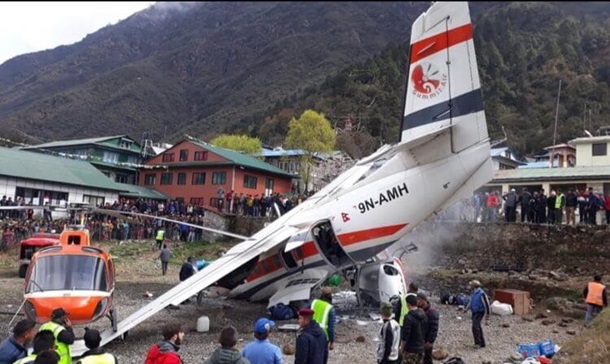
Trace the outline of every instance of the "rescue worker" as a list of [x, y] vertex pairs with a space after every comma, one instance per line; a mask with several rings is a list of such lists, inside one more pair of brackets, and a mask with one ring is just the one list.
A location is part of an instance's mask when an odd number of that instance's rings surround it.
[[566, 204], [566, 198], [562, 191], [560, 190], [559, 189], [555, 200], [555, 220], [556, 224], [561, 225], [563, 221], [563, 209], [565, 208]]
[[26, 346], [34, 337], [36, 333], [35, 326], [37, 322], [27, 319], [19, 321], [13, 328], [13, 334], [5, 339], [0, 344], [0, 364], [11, 364], [14, 362], [27, 356], [27, 351]]
[[157, 231], [156, 237], [156, 241], [158, 249], [161, 250], [165, 235], [165, 231], [163, 227], [160, 227]]
[[301, 332], [298, 336], [296, 342], [295, 364], [327, 364], [329, 355], [328, 342], [324, 333], [318, 324], [313, 318], [314, 312], [309, 308], [303, 308], [298, 311], [298, 323], [301, 329]]
[[434, 343], [437, 337], [439, 325], [439, 315], [437, 311], [433, 308], [431, 306], [426, 295], [422, 292], [417, 294], [417, 306], [424, 311], [427, 317], [427, 324], [424, 331], [424, 355], [423, 364], [433, 364], [432, 352]]
[[332, 289], [329, 287], [323, 287], [321, 293], [320, 298], [313, 300], [310, 307], [314, 312], [313, 319], [318, 323], [325, 334], [329, 344], [329, 350], [334, 350], [336, 315], [336, 311], [332, 303]]
[[408, 314], [409, 309], [405, 299], [409, 296], [416, 296], [419, 289], [416, 283], [412, 282], [408, 285], [408, 289], [406, 293], [400, 295], [394, 312], [394, 316], [401, 327], [403, 326], [404, 320], [405, 315]]
[[475, 343], [474, 348], [484, 348], [486, 344], [481, 324], [482, 319], [485, 317], [485, 324], [489, 325], [490, 309], [489, 299], [483, 290], [479, 281], [475, 280], [469, 282], [470, 287], [473, 292], [471, 296], [470, 301], [463, 311], [472, 310], [472, 331]]
[[422, 364], [424, 356], [424, 348], [425, 340], [424, 336], [425, 328], [427, 325], [427, 318], [423, 311], [417, 307], [417, 298], [415, 295], [411, 295], [405, 299], [409, 309], [409, 313], [405, 316], [404, 323], [401, 329], [401, 352], [403, 363], [408, 364]]
[[59, 355], [56, 351], [52, 350], [48, 350], [40, 353], [36, 358], [33, 363], [34, 364], [58, 364], [60, 359]]
[[608, 301], [607, 296], [606, 287], [601, 283], [602, 279], [601, 275], [594, 275], [594, 282], [589, 282], [583, 293], [584, 298], [587, 305], [587, 310], [585, 320], [585, 326], [588, 326], [591, 320], [595, 317], [601, 312], [603, 308], [608, 306]]
[[383, 323], [380, 332], [380, 336], [381, 340], [377, 342], [377, 364], [398, 364], [400, 361], [399, 353], [401, 336], [401, 328], [396, 320], [392, 319], [393, 310], [393, 306], [388, 302], [382, 304], [380, 312], [382, 317]]
[[55, 338], [53, 334], [54, 333], [49, 330], [38, 331], [35, 336], [33, 342], [33, 353], [25, 357], [14, 362], [13, 364], [30, 364], [34, 363], [39, 354], [46, 351], [53, 351], [54, 354], [56, 354], [54, 350], [55, 348]]
[[71, 364], [72, 361], [70, 345], [74, 344], [75, 337], [70, 320], [67, 317], [68, 313], [62, 308], [57, 308], [52, 313], [51, 320], [40, 327], [38, 331], [49, 330], [53, 332], [55, 339], [56, 351], [60, 357], [59, 364]]
[[118, 364], [116, 357], [110, 353], [106, 353], [105, 349], [100, 347], [101, 340], [101, 336], [98, 330], [85, 328], [86, 331], [83, 338], [86, 346], [89, 350], [84, 353], [81, 358], [76, 364]]

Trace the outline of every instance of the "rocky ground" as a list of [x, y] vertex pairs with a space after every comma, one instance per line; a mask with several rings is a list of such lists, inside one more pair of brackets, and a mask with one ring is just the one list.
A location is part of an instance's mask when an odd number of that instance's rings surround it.
[[[252, 323], [266, 314], [265, 305], [232, 300], [206, 299], [202, 307], [198, 307], [193, 303], [181, 305], [178, 309], [167, 309], [130, 331], [126, 341], [116, 341], [107, 346], [108, 350], [116, 355], [121, 363], [142, 363], [148, 347], [160, 338], [159, 329], [165, 322], [180, 322], [188, 333], [180, 351], [185, 363], [200, 362], [215, 350], [218, 334], [224, 325], [234, 325], [241, 336], [240, 348], [252, 338]], [[517, 343], [527, 343], [550, 339], [561, 346], [581, 331], [581, 321], [562, 322], [563, 315], [558, 311], [548, 311], [541, 305], [537, 305], [536, 310], [526, 321], [520, 316], [493, 316], [490, 325], [484, 327], [488, 347], [477, 350], [472, 348], [471, 322], [468, 314], [458, 311], [457, 307], [438, 305], [433, 297], [434, 304], [440, 311], [440, 331], [436, 347], [442, 347], [451, 356], [460, 356], [468, 363], [502, 363], [514, 353]], [[155, 259], [155, 253], [150, 244], [145, 243], [134, 252], [117, 257], [117, 280], [116, 305], [120, 317], [125, 317], [158, 296], [178, 282], [179, 260], [171, 264], [168, 276], [161, 276], [159, 263]], [[338, 301], [338, 315], [342, 321], [337, 324], [337, 343], [328, 363], [375, 363], [375, 347], [380, 324], [369, 317], [372, 309], [357, 309], [354, 295], [338, 292], [335, 297]], [[21, 303], [23, 280], [17, 277], [16, 256], [12, 253], [7, 256], [0, 256], [0, 310], [3, 314], [0, 318], [0, 338], [6, 337], [11, 316], [7, 313], [15, 312]], [[271, 339], [281, 347], [294, 344], [296, 334], [292, 332], [276, 332]], [[203, 315], [209, 316], [211, 322], [210, 333], [195, 332], [197, 318]], [[101, 329], [108, 327], [108, 320], [102, 320], [90, 325]], [[285, 362], [290, 363], [295, 359], [292, 355], [284, 355]], [[146, 290], [154, 295], [151, 299], [143, 297]], [[77, 328], [77, 334], [82, 336], [83, 328]], [[433, 284], [420, 277], [422, 282]], [[296, 323], [296, 321], [279, 323]]]

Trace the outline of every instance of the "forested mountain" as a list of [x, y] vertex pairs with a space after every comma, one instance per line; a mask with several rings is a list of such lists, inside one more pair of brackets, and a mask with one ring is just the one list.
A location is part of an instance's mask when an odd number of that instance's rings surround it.
[[[330, 3], [204, 3], [163, 3], [95, 33], [76, 44], [14, 58], [0, 65], [0, 122], [5, 130], [14, 129], [46, 140], [125, 133], [138, 137], [146, 132], [157, 141], [166, 133], [172, 142], [186, 132], [207, 138], [224, 131], [246, 132], [272, 145], [282, 143], [290, 118], [309, 108], [325, 113], [338, 127], [349, 116], [358, 130], [340, 134], [339, 143], [355, 157], [369, 153], [383, 142], [397, 141], [406, 77], [406, 58], [411, 22], [428, 6], [428, 2]], [[491, 137], [503, 138], [502, 125], [512, 146], [522, 153], [534, 152], [552, 143], [558, 81], [562, 81], [557, 141], [564, 141], [582, 135], [585, 127], [593, 133], [598, 126], [609, 124], [605, 119], [610, 107], [610, 5], [606, 3], [470, 3], [475, 29], [475, 40]]]
[[[522, 154], [534, 153], [547, 146], [552, 145], [557, 93], [560, 78], [562, 82], [558, 123], [557, 141], [562, 142], [584, 135], [585, 128], [593, 133], [599, 126], [610, 124], [606, 117], [610, 109], [610, 31], [609, 4], [537, 3], [504, 4], [473, 14], [478, 61], [483, 87], [488, 124], [492, 138], [503, 138], [502, 125], [506, 132], [510, 145]], [[336, 122], [349, 117], [360, 126], [362, 132], [344, 133], [342, 146], [356, 156], [368, 154], [382, 142], [396, 141], [398, 137], [406, 77], [407, 42], [389, 45], [379, 56], [346, 68], [333, 77], [329, 77], [322, 86], [282, 100], [266, 114], [263, 124], [252, 130], [264, 140], [280, 141], [290, 117], [303, 109], [312, 108], [328, 114]], [[476, 9], [477, 3], [470, 6]]]

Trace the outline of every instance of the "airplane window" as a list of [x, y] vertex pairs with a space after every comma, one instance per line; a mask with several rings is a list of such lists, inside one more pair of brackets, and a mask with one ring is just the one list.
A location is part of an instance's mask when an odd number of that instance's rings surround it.
[[272, 264], [273, 262], [274, 267], [280, 268], [281, 267], [281, 263], [280, 259], [278, 255], [274, 255], [272, 259]]
[[266, 272], [268, 272], [272, 269], [271, 268], [268, 261], [267, 260], [263, 260], [262, 263], [263, 270]]
[[388, 265], [384, 265], [383, 268], [384, 273], [387, 275], [391, 276], [395, 276], [399, 274], [397, 269], [393, 267]]
[[106, 268], [103, 259], [94, 256], [72, 255], [56, 255], [43, 257], [37, 260], [30, 278], [36, 283], [30, 283], [27, 288], [28, 292], [60, 290], [88, 290], [107, 291], [106, 272]]

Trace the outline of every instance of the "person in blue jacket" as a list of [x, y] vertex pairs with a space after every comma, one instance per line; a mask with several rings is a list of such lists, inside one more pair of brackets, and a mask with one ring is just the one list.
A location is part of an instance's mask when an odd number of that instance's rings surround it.
[[481, 321], [485, 318], [485, 324], [488, 325], [490, 316], [490, 306], [488, 297], [481, 287], [481, 283], [477, 279], [469, 282], [472, 292], [470, 301], [464, 309], [466, 312], [469, 308], [472, 312], [472, 331], [475, 343], [474, 348], [484, 348], [486, 345], [483, 332], [481, 325]]
[[309, 308], [303, 308], [297, 312], [299, 316], [298, 321], [301, 331], [301, 332], [297, 338], [295, 358], [294, 364], [327, 364], [329, 353], [328, 342], [325, 334], [322, 330], [317, 322], [313, 319], [314, 311]]
[[35, 326], [37, 322], [27, 319], [17, 322], [13, 329], [13, 334], [0, 343], [0, 364], [11, 364], [14, 362], [27, 356], [27, 350], [26, 346], [31, 342], [36, 334]]

